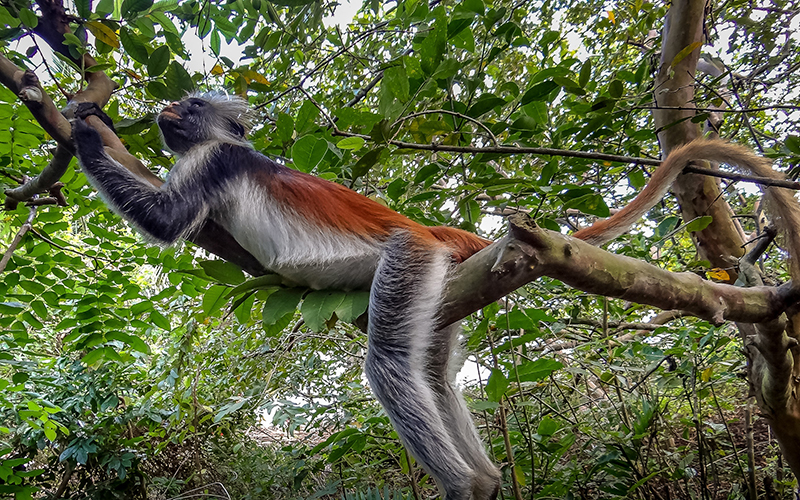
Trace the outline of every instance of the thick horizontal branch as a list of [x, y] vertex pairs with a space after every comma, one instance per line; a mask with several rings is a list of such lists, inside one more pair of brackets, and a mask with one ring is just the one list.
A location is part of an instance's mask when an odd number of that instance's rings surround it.
[[440, 327], [452, 323], [474, 312], [531, 281], [546, 276], [559, 280], [572, 287], [586, 292], [653, 306], [665, 310], [676, 309], [719, 325], [726, 321], [758, 323], [772, 320], [800, 299], [800, 293], [788, 283], [779, 287], [760, 287], [744, 288], [705, 280], [691, 272], [670, 272], [645, 262], [628, 257], [614, 254], [574, 238], [538, 227], [524, 214], [510, 217], [509, 234], [464, 262], [456, 269], [446, 296]]

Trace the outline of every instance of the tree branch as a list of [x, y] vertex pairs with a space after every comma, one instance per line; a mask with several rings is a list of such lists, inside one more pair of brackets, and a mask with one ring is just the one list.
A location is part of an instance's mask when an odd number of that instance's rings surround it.
[[790, 282], [779, 287], [760, 287], [744, 288], [705, 280], [691, 272], [670, 272], [637, 259], [611, 253], [574, 238], [538, 227], [526, 215], [516, 215], [509, 218], [509, 234], [467, 260], [456, 269], [442, 306], [443, 316], [438, 326], [450, 324], [474, 312], [529, 282], [544, 276], [557, 279], [574, 288], [598, 295], [618, 298], [667, 310], [680, 310], [718, 325], [728, 321], [754, 323], [774, 320], [791, 305], [800, 300], [800, 290], [795, 290]]
[[[535, 155], [566, 157], [644, 165], [657, 166], [661, 164], [660, 160], [655, 159], [617, 155], [587, 151], [579, 151], [537, 147], [510, 146], [504, 145], [480, 147], [472, 146], [461, 146], [438, 144], [424, 144], [412, 143], [396, 140], [389, 140], [388, 143], [402, 149], [407, 149], [437, 152], [447, 152], [469, 154]], [[726, 172], [689, 165], [683, 171], [738, 181], [752, 182], [760, 185], [781, 187], [800, 190], [800, 182], [781, 179], [773, 179], [765, 177]], [[358, 137], [368, 140], [373, 140], [370, 136], [362, 134], [352, 133], [336, 129], [331, 132], [333, 136]]]

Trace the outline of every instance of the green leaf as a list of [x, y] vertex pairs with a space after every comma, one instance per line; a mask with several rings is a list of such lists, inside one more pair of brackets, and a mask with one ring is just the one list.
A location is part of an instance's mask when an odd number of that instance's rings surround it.
[[151, 323], [160, 328], [167, 331], [171, 331], [171, 327], [170, 323], [166, 317], [156, 310], [152, 310], [149, 316]]
[[542, 126], [547, 125], [549, 121], [547, 104], [541, 101], [533, 101], [523, 107], [523, 111], [529, 116], [534, 119], [537, 125]]
[[646, 185], [646, 181], [642, 170], [638, 169], [635, 169], [628, 174], [628, 181], [631, 187], [638, 190], [642, 188]]
[[126, 53], [133, 59], [142, 64], [147, 64], [149, 58], [147, 49], [143, 42], [133, 33], [125, 27], [120, 29], [119, 38]]
[[[141, 338], [135, 335], [129, 335], [125, 334], [125, 338], [122, 341], [129, 345], [133, 350], [146, 354], [151, 354], [151, 350], [148, 344]], [[106, 338], [109, 339], [109, 334], [106, 334]]]
[[464, 0], [460, 3], [465, 9], [469, 11], [479, 15], [483, 15], [485, 10], [484, 2], [481, 0]]
[[795, 154], [800, 155], [800, 136], [792, 135], [788, 135], [785, 140], [785, 145], [788, 150]]
[[116, 408], [119, 403], [119, 398], [115, 394], [111, 394], [101, 403], [100, 410], [104, 412], [112, 409]]
[[276, 132], [279, 139], [285, 143], [292, 139], [294, 132], [294, 121], [292, 117], [286, 113], [280, 112], [277, 117], [276, 124]]
[[92, 366], [99, 361], [104, 358], [105, 352], [104, 348], [99, 348], [91, 351], [82, 357], [81, 361], [88, 366]]
[[298, 134], [303, 134], [316, 128], [315, 120], [319, 116], [320, 110], [309, 100], [304, 101], [296, 115], [295, 122], [295, 128]]
[[84, 19], [88, 19], [91, 15], [91, 11], [90, 0], [75, 0], [74, 3], [79, 16]]
[[22, 7], [19, 11], [19, 19], [26, 27], [31, 29], [35, 28], [38, 24], [38, 19], [32, 10], [26, 7]]
[[165, 76], [166, 90], [171, 99], [176, 100], [180, 100], [190, 91], [194, 89], [194, 84], [189, 73], [185, 70], [183, 66], [176, 61], [172, 61], [169, 65]]
[[472, 29], [468, 27], [460, 32], [456, 35], [450, 39], [450, 43], [454, 46], [462, 49], [467, 51], [471, 53], [475, 51], [475, 38]]
[[220, 311], [227, 301], [226, 293], [228, 289], [226, 286], [220, 285], [212, 285], [204, 295], [202, 301], [202, 308], [203, 312], [206, 317], [213, 316]]
[[159, 23], [164, 30], [172, 34], [176, 35], [180, 34], [179, 30], [175, 27], [174, 23], [162, 12], [155, 11], [150, 14], [150, 16]]
[[238, 285], [245, 281], [245, 277], [242, 269], [238, 266], [229, 262], [221, 260], [213, 260], [211, 261], [204, 261], [200, 262], [200, 266], [206, 274], [223, 284]]
[[434, 24], [421, 44], [419, 51], [421, 68], [426, 75], [432, 75], [441, 62], [446, 48], [446, 39], [447, 31], [446, 16], [442, 7], [437, 7], [434, 12], [436, 17]]
[[227, 404], [222, 407], [215, 415], [213, 419], [214, 423], [218, 423], [226, 416], [240, 409], [244, 404], [248, 402], [249, 398], [243, 398], [239, 399]]
[[486, 387], [487, 396], [489, 400], [496, 403], [500, 401], [505, 393], [509, 385], [509, 381], [508, 380], [500, 369], [494, 368], [489, 377]]
[[541, 420], [539, 424], [537, 429], [537, 433], [542, 436], [550, 436], [554, 435], [556, 431], [560, 428], [560, 424], [556, 420], [552, 419], [549, 415], [545, 415]]
[[36, 281], [30, 280], [22, 280], [19, 284], [20, 287], [29, 292], [33, 294], [38, 296], [42, 294], [46, 289], [46, 287], [40, 283]]
[[469, 107], [465, 114], [470, 117], [477, 118], [497, 107], [503, 107], [506, 103], [505, 99], [500, 98], [493, 94], [488, 93], [480, 96], [473, 105]]
[[282, 283], [282, 278], [276, 274], [267, 274], [265, 275], [256, 277], [247, 280], [229, 291], [226, 298], [232, 297], [257, 289], [263, 289], [269, 287], [273, 287]]
[[339, 291], [311, 291], [305, 298], [301, 307], [301, 311], [304, 320], [309, 328], [316, 332], [320, 332], [324, 330], [327, 322], [336, 310], [343, 303], [346, 293]]
[[622, 81], [615, 79], [609, 84], [608, 91], [610, 96], [615, 99], [622, 97], [624, 90]]
[[155, 77], [162, 75], [169, 64], [171, 54], [168, 45], [162, 45], [154, 50], [150, 56], [147, 63], [148, 76]]
[[388, 68], [384, 72], [384, 76], [383, 80], [385, 85], [387, 85], [391, 93], [399, 100], [405, 102], [410, 98], [409, 91], [409, 80], [405, 68], [401, 65]]
[[213, 30], [211, 34], [210, 47], [214, 55], [219, 56], [221, 47], [221, 39], [218, 30]]
[[281, 288], [270, 294], [264, 303], [263, 312], [263, 323], [267, 326], [275, 324], [280, 319], [290, 313], [296, 312], [297, 306], [303, 295], [304, 290], [295, 288]]
[[517, 372], [521, 381], [526, 381], [533, 382], [538, 381], [547, 377], [552, 373], [562, 368], [563, 364], [555, 360], [542, 358], [537, 360], [525, 362], [518, 366]]
[[352, 168], [352, 177], [354, 180], [367, 174], [372, 167], [380, 160], [381, 155], [386, 148], [384, 147], [379, 147], [369, 151], [360, 158]]
[[670, 69], [674, 68], [684, 59], [689, 55], [696, 49], [702, 45], [702, 41], [698, 41], [690, 44], [680, 51], [674, 58], [670, 65]]
[[324, 157], [328, 150], [328, 142], [324, 139], [310, 135], [306, 135], [298, 140], [292, 147], [292, 158], [294, 165], [298, 170], [308, 173], [318, 166]]
[[131, 17], [140, 12], [148, 10], [153, 4], [153, 0], [123, 0], [122, 2], [120, 12], [121, 10], [122, 17], [126, 19]]
[[362, 148], [366, 142], [364, 138], [358, 137], [348, 137], [339, 141], [336, 145], [339, 149], [350, 150], [358, 150]]
[[560, 86], [552, 80], [547, 80], [545, 81], [534, 85], [526, 91], [521, 100], [521, 104], [525, 105], [533, 101], [545, 101], [551, 93]]
[[354, 291], [350, 292], [347, 292], [340, 305], [335, 310], [337, 317], [342, 321], [348, 323], [352, 323], [366, 311], [369, 303], [369, 292], [365, 291]]
[[327, 459], [327, 463], [332, 463], [342, 458], [342, 457], [353, 445], [352, 441], [349, 440], [344, 442], [341, 446], [334, 448], [329, 455]]
[[602, 196], [596, 193], [592, 193], [575, 198], [565, 204], [565, 208], [574, 208], [586, 214], [595, 215], [599, 217], [607, 217], [610, 215], [610, 211]]
[[664, 237], [674, 230], [676, 226], [679, 221], [679, 217], [674, 216], [667, 217], [659, 223], [654, 233], [657, 238], [662, 238]]
[[462, 66], [462, 62], [456, 59], [452, 58], [446, 58], [438, 65], [432, 77], [432, 78], [437, 79], [447, 79], [451, 78], [457, 74], [460, 70]]
[[703, 216], [694, 219], [686, 224], [685, 227], [686, 231], [692, 232], [696, 232], [701, 231], [708, 227], [712, 223], [713, 219], [711, 216]]
[[591, 77], [591, 73], [592, 65], [591, 59], [587, 59], [583, 64], [580, 71], [578, 83], [584, 89], [589, 82]]

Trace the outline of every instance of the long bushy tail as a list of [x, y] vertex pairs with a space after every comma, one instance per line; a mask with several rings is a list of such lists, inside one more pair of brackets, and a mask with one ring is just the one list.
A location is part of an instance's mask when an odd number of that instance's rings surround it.
[[[727, 164], [758, 176], [774, 179], [785, 179], [784, 174], [774, 170], [770, 159], [759, 156], [746, 147], [721, 140], [701, 138], [679, 147], [672, 151], [655, 172], [645, 189], [629, 204], [611, 217], [597, 222], [590, 227], [577, 232], [572, 235], [594, 245], [601, 245], [623, 234], [665, 196], [676, 178], [691, 161], [703, 160]], [[770, 187], [765, 190], [776, 221], [787, 234], [790, 249], [800, 251], [800, 207], [794, 197], [793, 191], [782, 188]], [[792, 264], [792, 276], [799, 276], [800, 264], [795, 257]]]
[[470, 413], [451, 378], [451, 357], [457, 346], [458, 326], [434, 330], [452, 262], [449, 246], [417, 237], [409, 232], [398, 232], [387, 241], [371, 288], [368, 331], [369, 345], [365, 366], [365, 372], [375, 395], [384, 408], [403, 443], [426, 471], [432, 475], [448, 500], [493, 500], [498, 494], [501, 476], [487, 455], [473, 424]]

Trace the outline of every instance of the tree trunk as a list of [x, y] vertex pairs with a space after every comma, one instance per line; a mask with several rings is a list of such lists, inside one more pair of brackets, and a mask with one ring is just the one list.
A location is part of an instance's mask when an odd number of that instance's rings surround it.
[[[655, 109], [654, 118], [664, 157], [676, 147], [700, 136], [700, 127], [690, 120], [697, 114], [691, 109], [695, 102], [695, 75], [704, 33], [705, 2], [701, 0], [678, 0], [673, 2], [667, 16], [663, 33], [661, 58], [654, 85], [656, 105], [683, 109]], [[783, 319], [756, 325], [754, 335], [743, 334], [749, 359], [748, 377], [762, 414], [767, 417], [788, 463], [796, 476], [800, 476], [800, 410], [796, 396], [798, 370], [794, 359], [798, 355], [797, 342], [800, 337], [796, 318], [787, 321]], [[707, 228], [692, 235], [700, 257], [709, 261], [713, 267], [725, 268], [735, 278], [736, 274], [732, 268], [743, 254], [743, 242], [731, 215], [732, 211], [721, 195], [719, 182], [711, 177], [688, 173], [680, 176], [672, 187], [686, 222], [702, 216], [710, 216], [714, 219]]]

